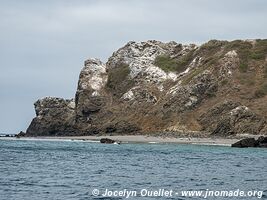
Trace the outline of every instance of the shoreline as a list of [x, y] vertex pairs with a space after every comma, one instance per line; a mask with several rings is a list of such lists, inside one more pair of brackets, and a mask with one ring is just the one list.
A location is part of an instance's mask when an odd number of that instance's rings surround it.
[[101, 136], [55, 136], [49, 137], [49, 136], [27, 137], [22, 137], [18, 138], [14, 137], [0, 137], [0, 139], [9, 140], [23, 140], [46, 141], [71, 141], [90, 142], [94, 142], [98, 143], [99, 142], [101, 138], [108, 138], [116, 141], [120, 141], [122, 144], [133, 143], [137, 143], [160, 144], [182, 144], [205, 145], [209, 145], [228, 146], [240, 140], [241, 139], [235, 138], [217, 138], [207, 137], [203, 138], [191, 137], [159, 137], [144, 135], [117, 135], [115, 136], [103, 135]]

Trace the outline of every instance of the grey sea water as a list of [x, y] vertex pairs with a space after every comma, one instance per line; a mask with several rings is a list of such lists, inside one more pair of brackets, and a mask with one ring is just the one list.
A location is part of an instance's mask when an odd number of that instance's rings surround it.
[[[100, 193], [104, 193], [105, 189], [112, 190], [139, 190], [143, 189], [154, 190], [162, 189], [179, 191], [186, 190], [241, 190], [245, 191], [258, 190], [263, 190], [262, 199], [266, 199], [267, 178], [267, 149], [237, 149], [228, 147], [172, 144], [136, 144], [106, 145], [95, 143], [68, 141], [32, 141], [10, 140], [0, 140], [0, 199], [7, 200], [19, 199], [23, 200], [62, 199], [66, 200], [99, 199], [125, 199], [125, 197], [110, 197], [92, 196], [93, 189], [98, 189]], [[167, 199], [205, 199], [202, 197], [190, 197], [174, 196]], [[165, 199], [165, 197], [144, 197], [137, 196], [129, 199]], [[258, 199], [258, 197], [228, 197], [227, 199]], [[217, 197], [209, 197], [206, 199], [221, 199]]]

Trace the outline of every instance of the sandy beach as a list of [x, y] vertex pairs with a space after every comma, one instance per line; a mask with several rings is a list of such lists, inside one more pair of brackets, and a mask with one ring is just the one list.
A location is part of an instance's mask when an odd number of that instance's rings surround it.
[[101, 138], [108, 138], [116, 141], [120, 141], [122, 143], [152, 143], [150, 144], [157, 143], [166, 143], [187, 144], [207, 145], [211, 145], [230, 146], [234, 143], [241, 139], [215, 138], [198, 138], [182, 137], [178, 138], [174, 137], [157, 137], [142, 135], [136, 135], [110, 136], [106, 136], [102, 135], [104, 136], [78, 136], [46, 137], [23, 137], [19, 138], [11, 137], [0, 137], [0, 139], [21, 140], [46, 140], [50, 141], [71, 140], [75, 140], [87, 142], [99, 142]]

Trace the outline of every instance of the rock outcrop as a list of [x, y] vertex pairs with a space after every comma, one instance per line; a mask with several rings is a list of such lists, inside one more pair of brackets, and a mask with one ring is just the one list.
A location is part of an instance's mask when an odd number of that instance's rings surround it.
[[267, 137], [261, 136], [256, 140], [255, 138], [246, 138], [239, 141], [233, 144], [232, 143], [232, 147], [244, 148], [253, 147], [262, 147], [267, 148]]
[[78, 86], [75, 98], [75, 103], [76, 107], [75, 112], [75, 124], [78, 130], [82, 131], [85, 134], [95, 134], [99, 132], [98, 123], [103, 123], [98, 120], [101, 116], [105, 114], [104, 108], [108, 101], [108, 97], [104, 89], [107, 82], [108, 75], [107, 74], [106, 64], [102, 63], [99, 59], [89, 59], [85, 61], [85, 65], [81, 72], [79, 77]]
[[266, 120], [267, 106], [267, 63], [266, 59], [267, 49], [267, 40], [243, 41], [239, 40], [230, 42], [213, 40], [199, 46], [193, 44], [189, 45], [184, 45], [173, 42], [165, 43], [153, 40], [145, 42], [130, 42], [118, 50], [104, 63], [97, 59], [87, 59], [80, 74], [75, 98], [70, 100], [48, 97], [38, 100], [35, 104], [36, 116], [32, 121], [26, 132], [26, 136], [51, 135], [82, 135], [105, 134], [134, 134], [170, 131], [179, 133], [189, 131], [197, 131], [204, 134], [209, 133], [216, 136], [226, 136], [238, 134], [267, 134]]
[[264, 134], [267, 125], [265, 119], [252, 111], [247, 107], [243, 106], [239, 103], [231, 101], [225, 101], [209, 109], [207, 113], [203, 114], [199, 120], [202, 124], [203, 129], [207, 130], [212, 131], [212, 135], [223, 136], [227, 136], [235, 134]]
[[35, 102], [34, 104], [35, 108], [36, 116], [32, 121], [30, 125], [27, 130], [26, 135], [29, 136], [46, 135], [50, 136], [57, 135], [75, 135], [76, 131], [74, 127], [75, 108], [75, 104], [74, 100], [67, 100], [60, 98], [46, 97]]
[[120, 144], [119, 140], [117, 143], [115, 140], [114, 140], [107, 138], [101, 138], [100, 141], [100, 143], [109, 144]]

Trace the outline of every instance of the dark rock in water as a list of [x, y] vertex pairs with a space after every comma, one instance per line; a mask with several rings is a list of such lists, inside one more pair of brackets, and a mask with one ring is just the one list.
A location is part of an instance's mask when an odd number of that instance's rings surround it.
[[22, 131], [19, 132], [19, 133], [15, 135], [17, 138], [26, 136], [26, 133]]
[[251, 147], [267, 147], [267, 137], [262, 136], [257, 139], [257, 140], [253, 138], [249, 138], [243, 139], [233, 144], [232, 143], [232, 147], [244, 148]]
[[[101, 138], [100, 141], [100, 143], [111, 144], [118, 143], [116, 141], [108, 138]], [[120, 143], [119, 141], [118, 144]]]
[[267, 148], [267, 137], [261, 136], [260, 136], [257, 141], [258, 141], [259, 145], [258, 143], [259, 147], [263, 147]]
[[257, 147], [258, 145], [257, 139], [256, 141], [254, 138], [245, 138], [247, 139], [243, 139], [233, 144], [232, 143], [232, 147], [237, 147], [241, 148], [250, 147]]
[[257, 141], [260, 143], [267, 143], [267, 137], [261, 136], [260, 136]]

